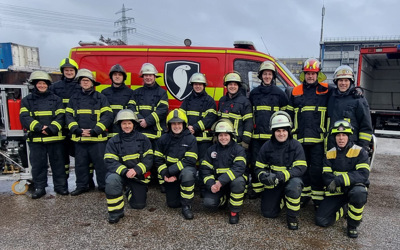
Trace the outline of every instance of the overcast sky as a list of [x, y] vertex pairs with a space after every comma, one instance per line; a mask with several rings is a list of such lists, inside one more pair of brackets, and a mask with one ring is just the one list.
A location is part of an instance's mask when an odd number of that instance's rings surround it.
[[128, 35], [128, 44], [183, 45], [184, 38], [191, 38], [193, 46], [213, 46], [232, 47], [235, 40], [248, 40], [254, 43], [257, 50], [268, 53], [276, 57], [318, 57], [321, 26], [321, 15], [323, 3], [325, 7], [324, 29], [323, 38], [334, 38], [368, 37], [370, 36], [400, 38], [400, 1], [396, 0], [282, 0], [278, 1], [254, 0], [145, 0], [60, 0], [0, 0], [0, 42], [10, 42], [30, 46], [39, 47], [41, 66], [57, 67], [62, 58], [67, 57], [71, 48], [77, 46], [79, 41], [97, 41], [100, 35], [114, 39], [122, 38], [112, 35], [119, 27], [113, 25], [122, 15], [117, 13], [123, 6], [133, 9], [127, 12], [125, 16], [134, 18], [135, 22], [127, 25], [136, 29], [136, 33]]

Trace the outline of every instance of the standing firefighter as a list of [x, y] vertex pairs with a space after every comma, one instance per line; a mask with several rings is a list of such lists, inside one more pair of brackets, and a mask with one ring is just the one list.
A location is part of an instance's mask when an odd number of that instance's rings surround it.
[[271, 140], [267, 141], [260, 149], [256, 163], [255, 173], [258, 177], [261, 183], [265, 185], [262, 193], [261, 206], [262, 215], [268, 218], [276, 218], [284, 205], [287, 207], [286, 215], [288, 228], [294, 230], [298, 230], [298, 218], [300, 207], [300, 201], [303, 185], [301, 177], [306, 171], [307, 166], [303, 149], [300, 143], [296, 140], [292, 138], [291, 133], [292, 123], [289, 115], [283, 111], [278, 111], [272, 115], [270, 122], [270, 127], [272, 134]]
[[124, 215], [124, 199], [123, 194], [124, 186], [128, 187], [126, 194], [130, 206], [135, 209], [142, 209], [146, 206], [147, 194], [147, 184], [149, 181], [149, 171], [153, 163], [153, 152], [150, 140], [140, 132], [135, 131], [135, 127], [139, 124], [136, 114], [132, 111], [127, 109], [123, 109], [116, 115], [115, 123], [120, 127], [121, 131], [107, 142], [104, 158], [108, 171], [106, 178], [106, 195], [109, 215], [108, 219], [109, 223], [117, 223]]
[[[337, 87], [333, 92], [328, 103], [328, 126], [330, 130], [334, 123], [339, 120], [347, 120], [352, 126], [354, 131], [350, 136], [350, 140], [368, 151], [369, 149], [369, 144], [372, 138], [372, 133], [373, 131], [369, 107], [366, 99], [362, 96], [358, 95], [354, 83], [354, 74], [352, 69], [346, 65], [342, 65], [337, 68], [334, 74], [334, 82]], [[327, 137], [328, 145], [327, 150], [335, 146], [335, 139], [333, 135]]]
[[200, 164], [207, 149], [212, 145], [212, 136], [209, 131], [211, 127], [217, 118], [216, 108], [216, 104], [214, 100], [211, 96], [206, 93], [205, 88], [207, 86], [207, 82], [204, 74], [200, 73], [194, 73], [188, 82], [192, 85], [193, 91], [182, 103], [180, 109], [184, 111], [188, 118], [188, 128], [192, 134], [196, 136], [199, 155], [198, 155]]
[[[139, 120], [139, 126], [137, 127], [137, 131], [141, 132], [149, 138], [152, 144], [152, 148], [154, 149], [157, 141], [166, 130], [166, 119], [168, 112], [168, 99], [167, 92], [157, 84], [155, 80], [159, 77], [158, 72], [154, 65], [150, 63], [144, 63], [139, 74], [143, 79], [143, 87], [136, 89], [133, 93], [131, 103], [133, 105], [133, 109], [137, 115]], [[161, 178], [159, 175], [157, 179], [156, 168], [152, 168], [152, 179], [156, 180]]]
[[218, 116], [221, 118], [227, 118], [232, 122], [234, 131], [236, 135], [236, 142], [244, 148], [248, 150], [252, 135], [253, 127], [253, 122], [252, 107], [250, 101], [242, 93], [239, 89], [242, 85], [242, 81], [240, 75], [236, 72], [225, 74], [224, 79], [224, 86], [226, 87], [227, 91], [226, 95], [222, 97], [219, 101]]
[[323, 180], [326, 186], [325, 198], [319, 207], [316, 214], [316, 224], [323, 227], [331, 226], [337, 220], [347, 212], [347, 235], [351, 238], [358, 238], [357, 228], [360, 224], [364, 207], [367, 201], [369, 182], [369, 177], [370, 169], [367, 151], [361, 147], [354, 144], [350, 139], [353, 133], [353, 129], [350, 123], [344, 120], [340, 120], [335, 122], [331, 130], [331, 134], [335, 139], [335, 146], [328, 151], [324, 160], [323, 175]]
[[53, 177], [54, 189], [55, 192], [62, 195], [68, 195], [67, 179], [64, 167], [64, 159], [63, 154], [64, 150], [63, 143], [64, 137], [61, 131], [64, 125], [64, 120], [65, 110], [63, 107], [61, 98], [60, 98], [49, 91], [49, 87], [52, 81], [50, 77], [46, 72], [40, 71], [36, 71], [30, 74], [29, 82], [35, 86], [32, 93], [22, 99], [22, 103], [20, 111], [20, 121], [24, 128], [28, 130], [28, 143], [30, 151], [29, 158], [32, 168], [32, 176], [35, 190], [32, 196], [33, 199], [38, 199], [46, 194], [45, 188], [47, 184], [48, 158], [49, 159]]
[[229, 211], [230, 209], [229, 220], [229, 224], [237, 224], [239, 221], [239, 213], [242, 209], [246, 182], [244, 176], [246, 169], [246, 156], [244, 148], [242, 147], [234, 141], [234, 129], [232, 123], [227, 119], [220, 119], [215, 125], [215, 129], [214, 130], [218, 140], [216, 144], [212, 145], [207, 151], [200, 168], [200, 175], [203, 181], [206, 186], [206, 190], [204, 194], [204, 206], [213, 210], [219, 207], [227, 205], [229, 198]]
[[289, 104], [287, 109], [293, 119], [294, 124], [293, 133], [293, 137], [299, 141], [302, 145], [304, 150], [308, 166], [307, 171], [303, 177], [304, 185], [302, 199], [303, 207], [307, 204], [311, 197], [313, 201], [315, 210], [324, 198], [324, 192], [322, 178], [322, 165], [324, 154], [324, 143], [326, 124], [326, 117], [328, 101], [331, 87], [326, 83], [321, 83], [327, 77], [321, 72], [320, 63], [316, 58], [310, 58], [305, 61], [300, 79], [304, 83], [297, 86], [293, 89]]
[[71, 97], [66, 110], [66, 119], [70, 132], [72, 135], [71, 140], [75, 142], [75, 159], [76, 189], [70, 195], [79, 195], [89, 190], [89, 164], [93, 163], [96, 173], [96, 177], [99, 191], [105, 191], [105, 178], [106, 170], [103, 159], [107, 138], [105, 131], [108, 126], [112, 123], [113, 114], [106, 97], [93, 88], [101, 83], [96, 82], [91, 71], [87, 69], [80, 69], [76, 77], [81, 87], [81, 91], [75, 94]]
[[[78, 82], [75, 79], [77, 73], [79, 68], [77, 63], [73, 59], [69, 58], [64, 58], [60, 63], [60, 69], [62, 76], [61, 80], [56, 82], [50, 86], [50, 91], [61, 98], [63, 103], [64, 109], [66, 109], [70, 98], [73, 94], [80, 91], [81, 89]], [[66, 122], [64, 122], [65, 126], [62, 129], [62, 133], [65, 138], [63, 142], [65, 150], [64, 152], [65, 170], [68, 178], [69, 174], [70, 160], [70, 156], [74, 156], [74, 144], [69, 137], [69, 133]]]
[[249, 198], [257, 198], [263, 189], [263, 184], [259, 183], [257, 178], [254, 174], [254, 170], [259, 150], [265, 142], [271, 139], [272, 132], [270, 129], [270, 119], [273, 113], [280, 110], [284, 110], [288, 104], [288, 100], [287, 96], [280, 88], [276, 86], [276, 67], [274, 63], [270, 61], [265, 61], [260, 66], [258, 73], [258, 77], [261, 81], [261, 84], [256, 88], [251, 91], [249, 99], [253, 108], [254, 129], [252, 139], [250, 146], [251, 158], [251, 167], [250, 171], [251, 175], [251, 182], [252, 186], [249, 191]]
[[193, 219], [192, 204], [194, 196], [194, 189], [196, 170], [195, 166], [198, 157], [197, 154], [197, 146], [196, 139], [187, 128], [187, 118], [183, 111], [178, 109], [174, 109], [167, 115], [168, 132], [162, 136], [157, 142], [154, 152], [154, 160], [159, 174], [165, 182], [162, 184], [165, 188], [167, 205], [172, 208], [182, 207], [182, 213], [185, 219]]
[[[129, 108], [131, 102], [133, 105], [133, 100], [131, 100], [133, 92], [133, 90], [125, 85], [125, 80], [127, 79], [127, 75], [125, 69], [119, 64], [115, 64], [110, 68], [109, 76], [112, 82], [112, 85], [101, 92], [107, 99], [113, 112], [114, 119], [117, 116], [118, 112], [124, 109]], [[116, 135], [121, 131], [121, 126], [117, 123], [113, 123], [108, 129], [108, 137], [110, 138]]]

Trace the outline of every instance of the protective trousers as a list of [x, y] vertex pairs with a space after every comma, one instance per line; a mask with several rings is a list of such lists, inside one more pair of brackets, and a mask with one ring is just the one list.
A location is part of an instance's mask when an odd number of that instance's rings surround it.
[[240, 212], [242, 208], [243, 204], [246, 181], [242, 176], [235, 179], [228, 184], [222, 187], [220, 191], [216, 193], [212, 193], [211, 190], [206, 190], [204, 194], [204, 206], [214, 210], [226, 204], [228, 198], [229, 196], [229, 208], [231, 212]]
[[47, 185], [48, 161], [50, 161], [54, 186], [54, 190], [57, 191], [68, 190], [67, 181], [67, 177], [64, 168], [64, 160], [63, 155], [64, 149], [62, 141], [58, 142], [50, 143], [36, 143], [30, 142], [28, 143], [30, 152], [29, 156], [30, 162], [32, 166], [32, 174], [33, 182], [36, 188], [42, 188], [44, 189]]
[[124, 202], [123, 191], [124, 185], [127, 189], [126, 194], [128, 202], [131, 208], [136, 209], [142, 209], [146, 207], [147, 195], [147, 185], [139, 180], [137, 179], [130, 179], [126, 177], [122, 177], [116, 173], [112, 173], [107, 176], [106, 180], [106, 184], [105, 191], [107, 200], [108, 210], [109, 213], [119, 215], [124, 213]]
[[263, 191], [264, 187], [264, 186], [258, 179], [254, 172], [256, 162], [258, 154], [262, 146], [267, 140], [253, 139], [252, 140], [250, 145], [251, 163], [250, 171], [251, 179], [251, 187], [254, 192], [258, 194], [259, 194]]
[[286, 210], [287, 217], [297, 218], [299, 214], [300, 206], [300, 199], [303, 186], [302, 178], [296, 177], [288, 180], [288, 182], [279, 184], [273, 188], [267, 188], [271, 186], [266, 186], [264, 190], [261, 195], [261, 211], [264, 217], [271, 218], [276, 218], [283, 207], [286, 205], [287, 211]]
[[[75, 155], [74, 146], [74, 142], [67, 136], [66, 136], [64, 140], [63, 141], [64, 148], [65, 150], [63, 152], [65, 172], [66, 172], [67, 178], [69, 178], [70, 168], [70, 156], [74, 157]], [[63, 128], [63, 135], [69, 135], [68, 134], [68, 130], [65, 128]], [[67, 131], [64, 131], [65, 130]]]
[[182, 206], [191, 205], [194, 197], [194, 190], [196, 171], [195, 167], [184, 167], [179, 176], [177, 181], [173, 182], [164, 182], [166, 193], [166, 197], [167, 205], [172, 208], [176, 208]]
[[106, 169], [103, 158], [105, 150], [106, 142], [97, 142], [95, 143], [75, 143], [75, 163], [76, 183], [76, 187], [83, 189], [88, 189], [90, 172], [89, 166], [92, 162], [96, 173], [96, 178], [99, 189], [105, 189], [105, 179]]
[[318, 207], [324, 198], [324, 184], [322, 178], [323, 163], [324, 151], [324, 143], [320, 143], [316, 144], [308, 145], [303, 145], [304, 152], [305, 154], [308, 167], [306, 172], [303, 176], [303, 180], [304, 186], [302, 196], [302, 202], [307, 197], [311, 197], [315, 206]]
[[361, 184], [357, 185], [357, 184], [344, 191], [344, 195], [327, 195], [320, 205], [316, 213], [316, 225], [323, 227], [327, 227], [333, 225], [335, 221], [339, 220], [347, 211], [344, 211], [348, 203], [347, 220], [348, 225], [355, 227], [358, 227], [361, 221], [364, 208], [365, 203], [366, 204], [368, 195], [367, 188]]

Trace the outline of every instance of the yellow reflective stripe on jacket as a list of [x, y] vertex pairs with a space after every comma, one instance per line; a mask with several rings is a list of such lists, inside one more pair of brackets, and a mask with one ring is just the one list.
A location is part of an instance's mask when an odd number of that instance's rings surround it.
[[62, 99], [62, 101], [64, 104], [68, 104], [69, 103], [69, 99]]
[[71, 122], [68, 126], [68, 128], [70, 131], [73, 126], [78, 126], [78, 123], [76, 122]]
[[121, 174], [124, 169], [128, 169], [127, 168], [125, 165], [121, 165], [117, 168], [116, 173], [120, 175], [121, 175]]
[[75, 115], [75, 110], [71, 108], [67, 107], [66, 110], [66, 112], [68, 112], [72, 114], [74, 117]]
[[242, 116], [238, 114], [230, 113], [225, 113], [219, 112], [219, 113], [222, 118], [232, 118], [236, 120], [241, 120], [242, 118]]
[[122, 110], [124, 107], [121, 105], [110, 105], [111, 109], [114, 110]]
[[51, 124], [55, 126], [60, 130], [62, 129], [61, 125], [56, 121], [52, 121]]
[[264, 168], [263, 169], [267, 167], [269, 165], [259, 162], [260, 161], [256, 161], [255, 166], [260, 168]]
[[307, 166], [307, 162], [304, 160], [296, 160], [298, 161], [294, 161], [292, 165], [292, 167], [299, 166]]
[[160, 157], [164, 158], [165, 157], [164, 154], [159, 151], [155, 150], [154, 151], [154, 155]]
[[77, 112], [75, 113], [80, 114], [94, 114], [92, 113], [96, 114], [99, 114], [100, 111], [99, 110], [83, 109], [79, 109], [75, 111]]
[[146, 166], [142, 163], [141, 162], [136, 165], [141, 169], [142, 173], [146, 173]]
[[233, 161], [235, 162], [238, 161], [243, 161], [246, 165], [246, 161], [245, 157], [240, 156], [236, 156], [238, 157], [235, 157]]
[[169, 107], [169, 105], [168, 101], [160, 100], [158, 104], [156, 105], [158, 106], [162, 104], [164, 104]]
[[150, 154], [150, 155], [153, 154], [153, 150], [151, 149], [147, 150], [147, 151], [143, 153], [143, 157], [145, 157]]
[[210, 168], [211, 169], [213, 169], [213, 165], [211, 165], [208, 161], [204, 160], [202, 161], [202, 165], [204, 165]]
[[105, 159], [113, 159], [117, 161], [119, 161], [119, 157], [117, 155], [109, 153], [105, 153], [104, 158]]
[[55, 115], [59, 115], [60, 114], [65, 113], [65, 109], [58, 109], [55, 111]]
[[[235, 177], [233, 173], [230, 169], [226, 172], [229, 177], [232, 181], [235, 180], [236, 177]], [[232, 193], [231, 194], [232, 196]]]
[[252, 138], [257, 139], [262, 139], [264, 140], [271, 139], [272, 135], [270, 134], [254, 134], [253, 133]]
[[326, 166], [324, 167], [323, 168], [323, 173], [332, 173], [333, 171], [331, 167]]
[[74, 133], [71, 138], [72, 141], [77, 142], [100, 142], [107, 141], [107, 136], [104, 136], [100, 135], [97, 137], [77, 137]]
[[216, 171], [217, 175], [218, 174], [228, 173], [226, 172], [230, 170], [229, 168], [217, 168]]
[[252, 119], [253, 118], [253, 114], [251, 113], [247, 113], [249, 114], [245, 114], [243, 117], [243, 120]]
[[185, 155], [185, 157], [191, 157], [197, 160], [198, 159], [198, 155], [196, 153], [192, 152], [186, 152]]
[[162, 171], [163, 170], [167, 168], [166, 164], [161, 165], [159, 166], [157, 172], [158, 170], [159, 175]]
[[146, 105], [141, 105], [137, 106], [139, 110], [153, 110], [152, 106]]
[[372, 137], [372, 135], [367, 133], [359, 132], [359, 139], [362, 140], [371, 141]]
[[282, 171], [287, 170], [286, 166], [281, 166], [271, 165], [270, 168], [275, 171]]
[[20, 114], [23, 112], [29, 112], [29, 110], [25, 107], [21, 107], [20, 110]]
[[181, 171], [182, 171], [184, 167], [181, 161], [180, 160], [177, 164], [178, 169]]
[[204, 184], [206, 184], [208, 180], [212, 179], [215, 180], [215, 177], [212, 175], [205, 177], [204, 180]]
[[139, 159], [140, 155], [141, 154], [137, 153], [135, 154], [131, 154], [123, 156], [122, 159], [124, 161], [130, 160]]
[[38, 137], [32, 138], [33, 139], [29, 141], [36, 142], [46, 142], [61, 141], [65, 139], [65, 136], [62, 136], [60, 132], [60, 135], [56, 136], [42, 137]]
[[179, 161], [179, 159], [178, 158], [174, 158], [169, 156], [168, 155], [166, 160], [169, 162], [174, 163], [180, 162]]
[[[104, 107], [103, 106], [100, 110], [100, 113], [107, 112], [107, 111], [112, 112], [112, 109], [108, 106]], [[95, 111], [97, 111], [96, 109]]]
[[279, 111], [279, 107], [274, 107], [266, 105], [261, 105], [257, 106], [253, 106], [253, 110], [256, 111]]
[[53, 114], [53, 112], [51, 111], [36, 111], [34, 112], [33, 112], [35, 116], [52, 116]]
[[356, 165], [356, 170], [358, 170], [364, 168], [368, 170], [369, 172], [370, 170], [370, 168], [369, 164], [365, 163], [361, 163]]
[[246, 136], [251, 138], [252, 136], [252, 132], [247, 131], [243, 131], [243, 136]]
[[152, 139], [156, 139], [160, 137], [161, 137], [161, 131], [157, 131], [157, 134], [144, 133], [143, 131], [143, 133], [147, 138]]
[[30, 131], [34, 131], [34, 127], [38, 124], [40, 123], [36, 120], [33, 120], [30, 125], [30, 127], [29, 125]]
[[104, 126], [105, 125], [100, 122], [98, 122], [97, 121], [96, 126], [100, 127], [104, 132], [106, 129], [106, 127]]
[[158, 131], [161, 131], [162, 129], [160, 125], [160, 121], [157, 113], [153, 112], [151, 114], [155, 120], [156, 122], [156, 126]]
[[186, 111], [186, 115], [189, 116], [199, 116], [202, 114], [200, 112], [196, 111]]
[[128, 103], [129, 104], [136, 105], [136, 102], [132, 99], [130, 99]]
[[198, 123], [199, 126], [202, 131], [206, 130], [205, 129], [205, 127], [203, 121], [199, 120]]

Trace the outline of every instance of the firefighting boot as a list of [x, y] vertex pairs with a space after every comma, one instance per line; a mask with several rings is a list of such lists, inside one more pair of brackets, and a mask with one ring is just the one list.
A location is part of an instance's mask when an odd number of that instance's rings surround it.
[[347, 228], [347, 233], [348, 237], [353, 238], [357, 238], [358, 236], [357, 227], [352, 226], [348, 225]]
[[109, 213], [108, 221], [111, 225], [112, 224], [118, 223], [120, 219], [124, 217], [124, 213]]
[[33, 194], [32, 195], [32, 199], [38, 199], [45, 195], [46, 193], [45, 189], [43, 188], [36, 188]]
[[239, 221], [239, 213], [235, 212], [230, 212], [229, 219], [229, 223], [232, 224], [237, 224]]
[[191, 207], [192, 206], [186, 205], [182, 207], [182, 213], [184, 217], [186, 220], [190, 220], [194, 218], [194, 217]]
[[287, 221], [288, 229], [293, 230], [298, 230], [298, 219], [296, 217], [288, 216], [287, 217]]

